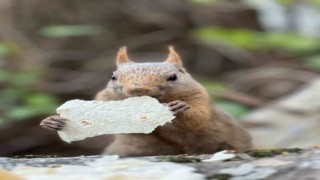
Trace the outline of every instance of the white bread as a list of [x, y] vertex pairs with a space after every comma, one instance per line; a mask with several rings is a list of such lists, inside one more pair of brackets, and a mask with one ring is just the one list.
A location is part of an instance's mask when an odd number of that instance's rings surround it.
[[63, 130], [58, 132], [61, 139], [67, 142], [82, 140], [88, 137], [92, 137], [104, 134], [134, 133], [150, 133], [157, 127], [171, 121], [175, 118], [172, 113], [165, 105], [159, 103], [157, 99], [146, 96], [140, 97], [133, 97], [120, 101], [95, 101], [74, 100], [68, 101], [62, 105], [57, 109], [57, 113], [63, 118], [66, 119], [66, 125]]

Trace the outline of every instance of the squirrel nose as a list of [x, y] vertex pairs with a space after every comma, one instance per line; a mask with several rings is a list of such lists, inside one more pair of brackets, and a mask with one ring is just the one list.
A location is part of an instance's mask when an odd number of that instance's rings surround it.
[[150, 91], [150, 88], [141, 86], [139, 85], [134, 85], [130, 87], [127, 89], [127, 92], [131, 94], [135, 94], [138, 93], [138, 94], [142, 93], [146, 93]]

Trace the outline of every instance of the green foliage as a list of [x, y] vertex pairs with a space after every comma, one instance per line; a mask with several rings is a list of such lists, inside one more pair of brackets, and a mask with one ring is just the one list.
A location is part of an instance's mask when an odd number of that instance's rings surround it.
[[210, 92], [214, 92], [227, 90], [227, 86], [223, 83], [214, 81], [203, 80], [199, 80], [200, 83]]
[[220, 2], [223, 0], [188, 0], [192, 3], [203, 4], [210, 4]]
[[101, 33], [104, 31], [102, 27], [101, 26], [93, 25], [49, 25], [40, 29], [40, 34], [49, 37], [62, 37], [79, 36], [96, 35]]
[[232, 115], [237, 118], [241, 118], [242, 117], [249, 112], [249, 108], [242, 104], [236, 102], [224, 100], [216, 100], [215, 103], [219, 107], [221, 108]]
[[314, 55], [316, 56], [312, 56], [310, 57], [305, 59], [304, 64], [308, 67], [315, 70], [320, 70], [320, 55]]
[[[279, 4], [286, 5], [290, 5], [298, 2], [299, 3], [297, 0], [276, 0]], [[306, 0], [305, 2], [315, 5], [320, 5], [320, 0]]]
[[196, 30], [192, 32], [195, 37], [208, 42], [215, 42], [222, 43], [226, 45], [239, 47], [249, 49], [256, 48], [254, 47], [256, 46], [251, 43], [255, 41], [256, 38], [255, 35], [252, 31], [241, 29], [234, 30], [230, 30], [225, 28], [217, 27], [205, 27]]
[[37, 92], [32, 91], [32, 87], [36, 84], [39, 77], [38, 73], [28, 71], [20, 72], [13, 72], [5, 70], [0, 70], [0, 86], [5, 87], [0, 90], [0, 115], [1, 113], [0, 123], [13, 120], [21, 120], [39, 115], [50, 114], [54, 113], [54, 109], [56, 108], [58, 104], [56, 98], [53, 96], [48, 94]]
[[308, 0], [315, 5], [320, 6], [320, 0]]
[[23, 99], [26, 104], [27, 105], [31, 107], [52, 107], [51, 103], [52, 104], [56, 104], [56, 99], [51, 96], [47, 94], [41, 93], [32, 93], [34, 94], [30, 94]]
[[10, 53], [10, 49], [8, 45], [5, 43], [4, 42], [0, 42], [0, 57], [2, 57], [8, 55]]
[[264, 32], [260, 32], [244, 29], [230, 29], [219, 27], [205, 27], [193, 31], [192, 34], [194, 37], [207, 42], [221, 43], [225, 45], [240, 48], [246, 49], [254, 51], [260, 51], [279, 50], [286, 51], [292, 53], [302, 53], [314, 51], [320, 46], [320, 41], [317, 39], [313, 39], [304, 37], [291, 33], [282, 33]]
[[5, 117], [9, 119], [15, 119], [20, 120], [26, 118], [33, 117], [31, 116], [36, 116], [38, 113], [36, 109], [28, 107], [13, 107], [15, 108], [11, 109], [5, 113]]
[[8, 71], [2, 70], [0, 70], [0, 83], [8, 81], [11, 77], [12, 75], [12, 73]]
[[[240, 118], [247, 113], [248, 113], [249, 109], [248, 107], [240, 103], [235, 102], [226, 100], [219, 99], [215, 99], [214, 101], [216, 105], [223, 109], [224, 110], [229, 113], [233, 116], [237, 118]], [[198, 80], [207, 90], [210, 93], [217, 93], [222, 92], [228, 90], [228, 89], [227, 85], [221, 82], [205, 80], [200, 80], [202, 79]]]
[[35, 83], [38, 77], [38, 73], [30, 71], [28, 72], [13, 73], [10, 77], [9, 79], [11, 84], [14, 86], [19, 87], [24, 87], [32, 84]]
[[318, 40], [313, 39], [300, 36], [294, 34], [286, 33], [263, 33], [261, 42], [269, 49], [274, 48], [280, 48], [284, 50], [290, 51], [291, 53], [300, 52], [308, 52], [313, 51], [320, 47], [320, 41]]

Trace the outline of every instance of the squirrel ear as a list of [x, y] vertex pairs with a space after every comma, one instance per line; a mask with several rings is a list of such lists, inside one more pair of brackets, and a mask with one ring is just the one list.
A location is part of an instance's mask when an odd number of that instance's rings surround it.
[[118, 66], [122, 64], [131, 62], [129, 59], [128, 55], [127, 54], [126, 46], [124, 46], [120, 48], [117, 55], [116, 61], [116, 65]]
[[169, 46], [169, 54], [167, 59], [166, 62], [173, 64], [175, 64], [182, 67], [183, 65], [183, 64], [178, 53], [176, 52], [173, 46]]

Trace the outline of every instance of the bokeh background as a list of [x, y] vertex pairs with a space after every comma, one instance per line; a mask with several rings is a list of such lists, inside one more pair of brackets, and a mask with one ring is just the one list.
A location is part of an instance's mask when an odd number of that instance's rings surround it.
[[[297, 108], [293, 110], [282, 106], [273, 106], [273, 111], [292, 113], [288, 116], [273, 115], [270, 119], [270, 113], [262, 111], [281, 101], [291, 94], [308, 88], [310, 83], [320, 78], [320, 0], [161, 0], [156, 1], [142, 0], [76, 0], [0, 0], [0, 156], [10, 156], [30, 154], [53, 154], [61, 156], [100, 154], [109, 141], [103, 136], [68, 144], [59, 139], [56, 133], [41, 128], [37, 125], [46, 116], [55, 114], [55, 109], [63, 102], [72, 99], [92, 99], [97, 91], [105, 86], [115, 68], [114, 61], [118, 48], [126, 44], [130, 57], [136, 62], [164, 61], [166, 57], [168, 45], [173, 45], [180, 54], [188, 70], [207, 88], [215, 103], [233, 115], [253, 134], [256, 141], [261, 143], [256, 146], [262, 148], [267, 144], [266, 148], [288, 146], [304, 146], [320, 144], [320, 114], [313, 115], [320, 111], [320, 105], [315, 103], [320, 97], [319, 84], [317, 93], [305, 93], [314, 104], [316, 112], [312, 112], [312, 129], [303, 125], [310, 124], [304, 113], [309, 113]], [[262, 121], [252, 117], [257, 111], [263, 120], [264, 112], [269, 119]], [[303, 107], [309, 102], [299, 103]], [[281, 142], [275, 141], [282, 138]], [[299, 127], [295, 126], [299, 121]]]

